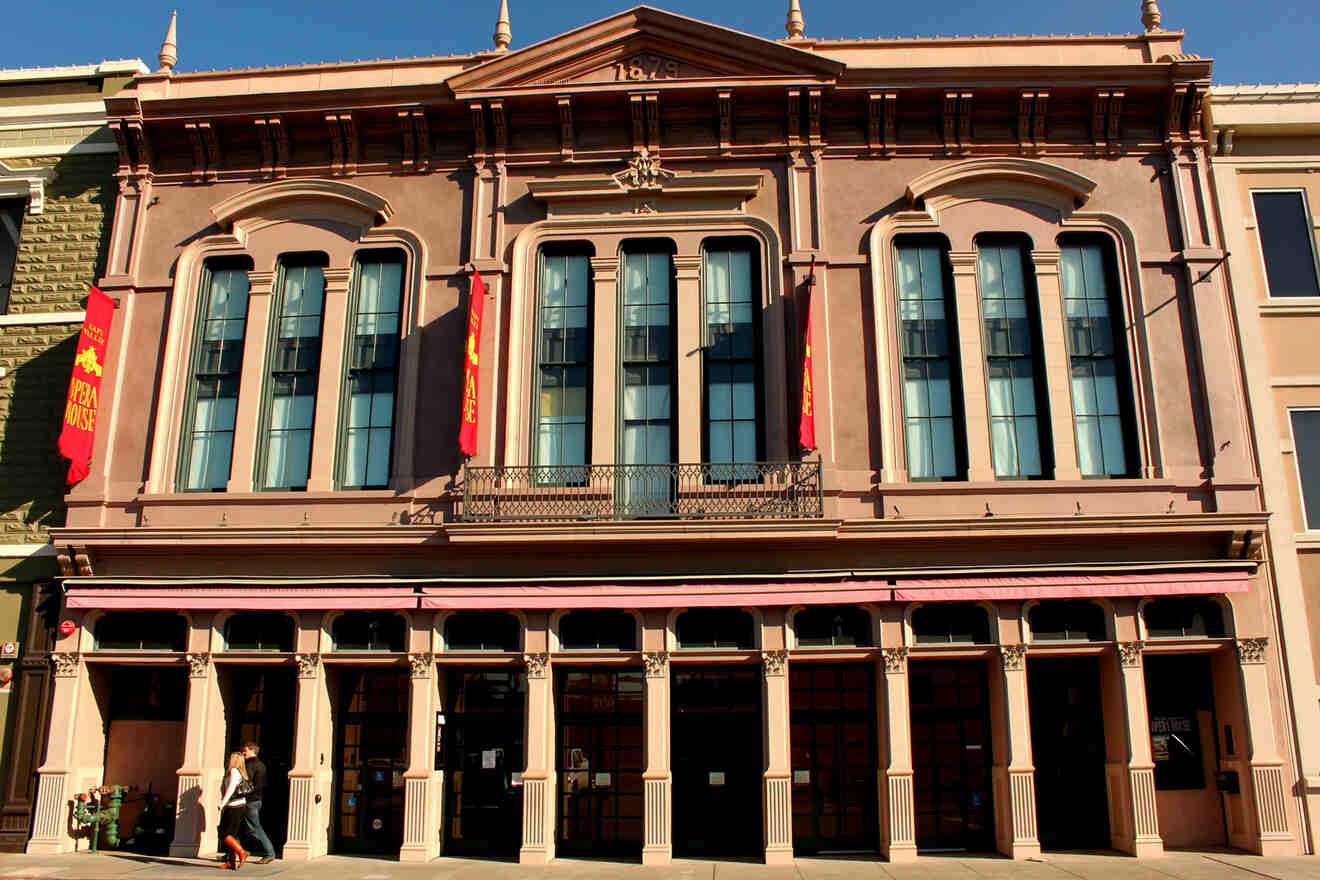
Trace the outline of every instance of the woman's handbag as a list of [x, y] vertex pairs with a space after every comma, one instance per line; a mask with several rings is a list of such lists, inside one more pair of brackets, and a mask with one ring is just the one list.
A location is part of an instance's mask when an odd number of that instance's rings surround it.
[[246, 779], [241, 779], [236, 787], [233, 795], [233, 799], [245, 798], [253, 793], [254, 789], [250, 781]]

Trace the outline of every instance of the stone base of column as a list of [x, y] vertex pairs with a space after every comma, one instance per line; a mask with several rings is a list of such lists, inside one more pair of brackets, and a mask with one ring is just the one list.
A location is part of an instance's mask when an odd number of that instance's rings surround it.
[[79, 843], [70, 833], [71, 807], [64, 794], [68, 775], [65, 771], [40, 772], [36, 800], [37, 808], [33, 821], [34, 835], [26, 844], [26, 853], [34, 855], [55, 855], [76, 852]]
[[998, 848], [1001, 854], [1013, 859], [1039, 858], [1041, 851], [1036, 829], [1036, 807], [1034, 793], [1034, 770], [1027, 769], [996, 768], [996, 795], [1002, 799], [997, 810], [1001, 831]]
[[765, 865], [788, 865], [793, 863], [792, 834], [791, 787], [789, 775], [766, 775], [764, 779], [764, 801]]
[[888, 771], [883, 775], [882, 782], [887, 800], [883, 805], [885, 809], [885, 824], [881, 826], [882, 838], [881, 854], [890, 862], [909, 862], [917, 860], [917, 848], [915, 843], [913, 785], [913, 774], [908, 771]]
[[532, 849], [525, 846], [520, 849], [519, 856], [519, 865], [544, 865], [548, 864], [553, 860], [553, 856], [543, 849]]
[[317, 856], [312, 855], [311, 848], [306, 844], [286, 843], [281, 852], [281, 861], [309, 861]]
[[326, 841], [314, 831], [318, 825], [325, 826], [317, 819], [323, 815], [316, 798], [319, 781], [314, 775], [300, 772], [289, 776], [290, 785], [288, 823], [288, 837], [280, 855], [283, 861], [307, 861], [326, 854]]
[[401, 862], [427, 862], [439, 857], [439, 823], [433, 814], [438, 801], [434, 794], [431, 773], [405, 778], [405, 838], [398, 857]]
[[881, 856], [890, 863], [906, 863], [918, 861], [918, 851], [915, 843], [907, 842], [905, 843], [892, 844], [881, 848]]
[[664, 775], [644, 778], [645, 800], [645, 841], [642, 853], [642, 864], [649, 866], [665, 866], [672, 863], [671, 818], [672, 803], [671, 798], [672, 781], [670, 776]]
[[523, 834], [518, 863], [526, 865], [545, 865], [554, 859], [554, 803], [550, 800], [553, 782], [545, 776], [524, 777], [523, 797]]

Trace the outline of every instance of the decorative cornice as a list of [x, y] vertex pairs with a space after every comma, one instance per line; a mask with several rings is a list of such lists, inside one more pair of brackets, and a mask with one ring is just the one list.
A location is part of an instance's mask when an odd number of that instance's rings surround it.
[[298, 669], [298, 677], [302, 679], [311, 679], [317, 676], [320, 666], [320, 654], [316, 653], [297, 653], [294, 658]]
[[226, 229], [247, 218], [267, 212], [273, 207], [291, 203], [331, 203], [363, 214], [372, 223], [387, 223], [394, 212], [388, 200], [363, 188], [343, 181], [324, 179], [297, 179], [293, 180], [280, 180], [258, 185], [235, 195], [213, 206], [211, 210], [218, 224]]
[[994, 180], [1030, 184], [1037, 188], [1052, 190], [1071, 199], [1074, 204], [1080, 206], [1088, 200], [1097, 186], [1096, 181], [1063, 167], [1042, 160], [1011, 157], [987, 157], [942, 164], [910, 181], [906, 191], [907, 200], [914, 203], [951, 189], [982, 181]]
[[1238, 639], [1236, 643], [1240, 663], [1244, 665], [1264, 664], [1268, 640], [1267, 636], [1258, 638], [1250, 638]]
[[902, 646], [881, 649], [885, 674], [901, 674], [906, 672], [907, 662], [910, 650], [907, 646]]
[[1006, 644], [1000, 646], [1000, 653], [1002, 665], [1005, 671], [1016, 671], [1024, 669], [1027, 650], [1027, 646], [1023, 644]]
[[211, 665], [211, 654], [207, 652], [189, 652], [186, 656], [189, 668], [191, 678], [203, 678], [207, 675]]
[[0, 197], [15, 197], [26, 198], [28, 203], [28, 213], [32, 215], [41, 215], [44, 209], [44, 186], [54, 177], [55, 167], [11, 168], [0, 160]]
[[763, 651], [761, 654], [764, 676], [769, 677], [783, 676], [786, 672], [788, 661], [788, 652], [783, 650]]
[[642, 654], [646, 678], [665, 678], [668, 674], [669, 652], [646, 652]]
[[408, 657], [411, 678], [416, 679], [426, 679], [431, 677], [433, 666], [433, 654], [429, 652], [415, 652], [409, 654]]
[[523, 657], [527, 678], [532, 679], [545, 679], [548, 675], [550, 664], [550, 655], [546, 653], [524, 653]]
[[1117, 649], [1121, 667], [1132, 668], [1141, 666], [1141, 661], [1144, 643], [1140, 641], [1134, 641], [1132, 642], [1118, 642]]

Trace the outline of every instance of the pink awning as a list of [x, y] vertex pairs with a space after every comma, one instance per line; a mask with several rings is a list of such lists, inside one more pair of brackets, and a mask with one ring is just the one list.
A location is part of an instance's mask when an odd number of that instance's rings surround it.
[[388, 610], [417, 608], [418, 597], [412, 587], [367, 586], [355, 587], [241, 587], [207, 586], [87, 587], [68, 585], [65, 604], [70, 608], [136, 610], [155, 609], [240, 610]]
[[1244, 570], [1199, 572], [1163, 572], [1120, 574], [1083, 574], [1040, 576], [1009, 575], [985, 577], [922, 578], [898, 579], [894, 593], [895, 601], [941, 601], [1006, 600], [1211, 594], [1247, 591], [1249, 574]]
[[451, 609], [518, 608], [541, 609], [581, 608], [625, 608], [780, 606], [846, 603], [887, 602], [893, 598], [888, 579], [843, 581], [788, 581], [736, 583], [511, 585], [491, 586], [457, 585], [450, 587], [423, 587], [422, 609]]

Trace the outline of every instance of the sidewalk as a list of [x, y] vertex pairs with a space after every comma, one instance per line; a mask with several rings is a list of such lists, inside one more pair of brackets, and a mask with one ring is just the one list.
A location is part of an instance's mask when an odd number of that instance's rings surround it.
[[[875, 860], [803, 858], [791, 867], [769, 867], [753, 863], [678, 860], [669, 868], [648, 868], [635, 864], [560, 859], [547, 867], [531, 868], [505, 862], [445, 858], [424, 864], [401, 864], [394, 861], [338, 856], [324, 857], [311, 862], [277, 862], [267, 865], [246, 864], [239, 875], [248, 879], [275, 878], [282, 880], [479, 880], [569, 880], [573, 878], [626, 878], [638, 880], [886, 880], [974, 880], [978, 878], [1025, 878], [1029, 880], [1141, 880], [1320, 880], [1320, 858], [1267, 859], [1235, 853], [1197, 853], [1168, 853], [1165, 858], [1140, 861], [1114, 854], [1049, 854], [1039, 861], [1012, 861], [991, 857], [931, 856], [912, 864], [892, 865]], [[104, 853], [52, 857], [0, 854], [0, 880], [36, 878], [55, 880], [195, 880], [233, 876], [219, 873], [218, 862], [200, 860], [155, 858], [123, 853]]]

